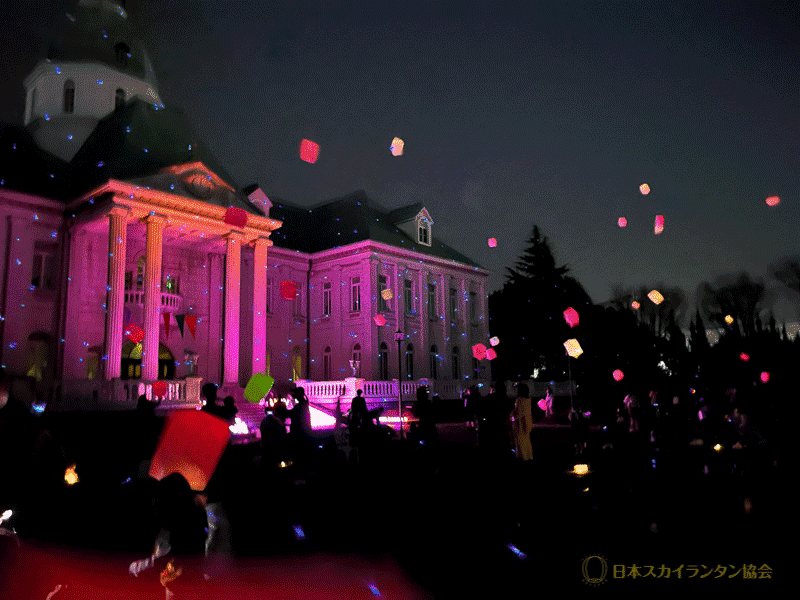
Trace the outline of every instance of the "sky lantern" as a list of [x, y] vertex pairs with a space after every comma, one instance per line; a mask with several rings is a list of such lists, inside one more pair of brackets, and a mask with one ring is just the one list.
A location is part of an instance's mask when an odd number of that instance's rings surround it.
[[631, 303], [631, 307], [635, 310], [636, 310], [640, 308], [640, 304], [638, 301], [634, 301]]
[[268, 394], [275, 382], [274, 378], [264, 373], [254, 373], [251, 377], [244, 390], [244, 395], [247, 400], [252, 403], [258, 403]]
[[377, 326], [381, 327], [385, 326], [387, 322], [385, 316], [382, 314], [376, 314], [373, 318]]
[[749, 355], [743, 352], [740, 355], [740, 360], [744, 362], [750, 361], [748, 360], [750, 359]]
[[395, 137], [392, 142], [391, 147], [391, 151], [394, 156], [399, 156], [403, 154], [403, 150], [404, 144], [403, 140], [397, 137]]
[[563, 314], [566, 321], [572, 329], [579, 324], [579, 316], [576, 310], [570, 307], [568, 307]]
[[734, 322], [734, 318], [730, 315], [726, 315], [724, 318], [724, 319], [727, 324], [731, 324]]
[[76, 472], [76, 464], [72, 464], [67, 468], [65, 472], [64, 479], [67, 485], [74, 485], [80, 480]]
[[300, 157], [303, 161], [308, 162], [313, 164], [317, 161], [319, 153], [319, 145], [311, 140], [303, 139], [300, 145]]
[[650, 186], [646, 183], [642, 183], [639, 187], [641, 194], [645, 195], [649, 194], [650, 190]]
[[486, 351], [485, 358], [490, 361], [496, 358], [498, 356], [497, 355], [496, 351], [492, 348], [488, 348]]
[[583, 352], [582, 348], [581, 348], [577, 339], [571, 339], [564, 342], [567, 353], [570, 357], [575, 358], [579, 357]]
[[167, 391], [167, 386], [165, 381], [160, 380], [154, 382], [152, 386], [152, 395], [158, 398], [162, 398], [166, 395]]
[[620, 381], [624, 378], [624, 374], [623, 373], [620, 369], [615, 369], [612, 375], [615, 380], [616, 381]]
[[282, 298], [288, 300], [293, 300], [297, 295], [297, 291], [295, 283], [290, 281], [282, 281], [280, 285], [281, 293]]
[[479, 343], [472, 346], [472, 350], [474, 358], [478, 360], [481, 360], [486, 357], [487, 348], [482, 344]]
[[661, 293], [654, 289], [648, 293], [648, 297], [654, 304], [658, 305], [665, 300]]
[[769, 381], [770, 377], [770, 373], [765, 371], [760, 374], [760, 378], [763, 383], [767, 383]]
[[766, 204], [769, 206], [774, 206], [780, 203], [780, 198], [777, 196], [771, 196], [767, 198], [766, 199]]
[[125, 334], [129, 340], [137, 344], [143, 340], [145, 336], [145, 333], [143, 329], [137, 325], [133, 324], [130, 324], [125, 327]]
[[664, 228], [664, 215], [657, 215], [655, 219], [654, 233], [657, 235], [663, 232]]
[[493, 248], [497, 246], [497, 242], [496, 238], [489, 238], [488, 241], [488, 245]]
[[246, 225], [248, 216], [246, 211], [240, 208], [230, 207], [227, 210], [224, 218], [224, 222], [240, 229], [244, 228]]
[[393, 293], [391, 289], [387, 288], [383, 290], [382, 289], [381, 296], [382, 298], [387, 301], [391, 300], [393, 297]]
[[495, 346], [499, 344], [499, 338], [496, 336], [493, 337], [489, 339], [491, 346]]
[[627, 226], [627, 219], [624, 217], [620, 217], [618, 220], [618, 226], [621, 228], [623, 228]]

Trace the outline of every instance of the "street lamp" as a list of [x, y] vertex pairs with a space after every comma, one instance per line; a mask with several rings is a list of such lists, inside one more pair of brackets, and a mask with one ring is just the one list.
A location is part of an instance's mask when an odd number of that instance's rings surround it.
[[399, 434], [401, 441], [403, 437], [402, 406], [402, 395], [401, 386], [402, 370], [401, 347], [404, 337], [403, 331], [397, 330], [394, 335], [398, 348], [398, 416], [400, 427]]

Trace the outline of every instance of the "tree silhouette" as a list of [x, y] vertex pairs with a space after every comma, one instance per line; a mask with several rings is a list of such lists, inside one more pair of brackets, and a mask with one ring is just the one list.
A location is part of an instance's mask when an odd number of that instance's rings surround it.
[[771, 276], [779, 281], [788, 288], [795, 292], [800, 293], [800, 255], [796, 255], [789, 257], [785, 257], [776, 262], [771, 265], [769, 270]]
[[[748, 274], [743, 272], [737, 276], [725, 275], [718, 278], [714, 285], [705, 282], [699, 286], [697, 297], [700, 310], [711, 324], [724, 329], [726, 333], [730, 333], [739, 337], [745, 337], [755, 334], [759, 328], [759, 315], [765, 295], [765, 288], [761, 280], [752, 280]], [[726, 317], [732, 317], [733, 323], [726, 322]]]

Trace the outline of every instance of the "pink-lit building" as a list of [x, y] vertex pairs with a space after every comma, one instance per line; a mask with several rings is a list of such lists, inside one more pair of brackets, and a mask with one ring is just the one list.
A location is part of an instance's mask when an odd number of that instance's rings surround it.
[[[23, 128], [5, 124], [0, 131], [0, 257], [3, 278], [0, 296], [0, 362], [9, 374], [35, 381], [36, 393], [54, 406], [69, 408], [129, 407], [156, 379], [168, 382], [168, 401], [178, 404], [196, 403], [202, 383], [211, 380], [239, 399], [252, 373], [268, 372], [281, 392], [298, 380], [339, 382], [348, 377], [384, 382], [398, 377], [397, 331], [401, 332], [402, 379], [450, 381], [453, 389], [488, 376], [488, 366], [472, 360], [471, 345], [488, 340], [487, 296], [488, 272], [434, 237], [434, 219], [421, 204], [389, 212], [359, 192], [309, 210], [270, 200], [256, 185], [240, 190], [189, 126], [180, 110], [162, 105], [151, 65], [141, 44], [129, 36], [127, 13], [118, 3], [82, 0], [68, 30], [24, 81], [26, 102]], [[391, 290], [392, 299], [383, 299], [382, 290]], [[145, 332], [138, 344], [136, 326]]]

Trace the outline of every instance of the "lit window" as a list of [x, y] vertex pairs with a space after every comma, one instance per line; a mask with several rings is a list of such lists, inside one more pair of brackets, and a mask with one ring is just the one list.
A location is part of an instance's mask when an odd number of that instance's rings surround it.
[[361, 292], [360, 277], [353, 277], [351, 280], [351, 312], [359, 312], [361, 308]]
[[429, 244], [427, 224], [422, 220], [419, 225], [419, 243], [427, 245]]
[[413, 293], [413, 281], [406, 279], [404, 282], [404, 300], [405, 310], [406, 314], [411, 314], [414, 312]]

